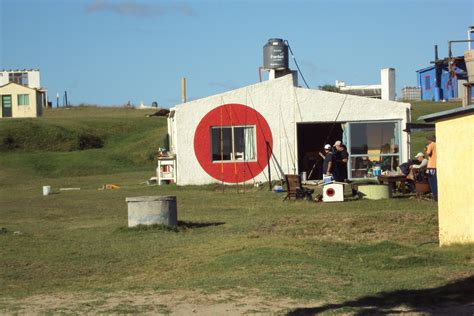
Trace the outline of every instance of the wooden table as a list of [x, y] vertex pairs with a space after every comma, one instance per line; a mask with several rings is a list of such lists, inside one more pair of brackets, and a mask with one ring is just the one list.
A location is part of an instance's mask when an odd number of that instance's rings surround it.
[[377, 178], [380, 184], [383, 184], [387, 183], [394, 192], [396, 188], [395, 184], [400, 181], [400, 190], [405, 193], [406, 191], [405, 183], [407, 182], [407, 179], [405, 175], [381, 175]]

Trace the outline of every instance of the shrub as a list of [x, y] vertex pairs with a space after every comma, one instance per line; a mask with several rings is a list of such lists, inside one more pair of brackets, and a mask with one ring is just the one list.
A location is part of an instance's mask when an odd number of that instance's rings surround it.
[[82, 150], [90, 149], [101, 148], [105, 145], [104, 144], [103, 140], [99, 136], [88, 133], [82, 133], [78, 135], [77, 142], [77, 149]]

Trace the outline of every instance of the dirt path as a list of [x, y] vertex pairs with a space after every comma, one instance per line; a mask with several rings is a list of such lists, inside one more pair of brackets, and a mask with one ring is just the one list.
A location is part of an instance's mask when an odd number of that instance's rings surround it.
[[196, 291], [180, 291], [169, 293], [129, 293], [123, 292], [108, 294], [74, 294], [37, 295], [21, 299], [7, 298], [0, 298], [0, 312], [13, 314], [76, 313], [86, 313], [99, 314], [103, 313], [122, 314], [185, 315], [225, 315], [284, 314], [293, 308], [312, 307], [320, 304], [310, 303], [301, 304], [295, 301], [286, 300], [266, 299], [256, 293], [248, 293], [244, 295], [232, 292], [223, 292], [216, 294], [206, 294]]
[[[246, 291], [245, 294], [227, 291], [216, 294], [207, 294], [197, 291], [175, 291], [167, 293], [157, 292], [135, 293], [128, 292], [87, 294], [69, 294], [37, 295], [19, 299], [0, 297], [0, 314], [4, 315], [13, 314], [27, 315], [48, 314], [129, 314], [152, 315], [252, 315], [284, 315], [288, 313], [292, 316], [299, 315], [311, 315], [323, 312], [351, 314], [351, 310], [339, 310], [344, 306], [312, 302], [300, 302], [292, 300], [272, 299], [266, 299], [256, 291], [252, 292]], [[435, 307], [416, 308], [400, 305], [402, 306], [375, 309], [381, 313], [411, 315], [474, 315], [474, 302], [461, 304], [453, 303]], [[374, 306], [357, 306], [366, 311], [374, 311]]]

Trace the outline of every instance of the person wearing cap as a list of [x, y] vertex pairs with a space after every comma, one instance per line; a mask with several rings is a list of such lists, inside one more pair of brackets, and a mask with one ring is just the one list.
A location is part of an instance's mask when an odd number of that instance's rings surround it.
[[335, 142], [333, 146], [335, 150], [334, 153], [334, 177], [336, 181], [340, 182], [344, 182], [348, 178], [347, 175], [347, 167], [348, 155], [346, 147], [342, 144], [343, 143], [339, 140]]
[[429, 158], [427, 166], [428, 180], [433, 196], [434, 201], [437, 201], [438, 197], [437, 183], [436, 160], [436, 137], [434, 136], [427, 137], [429, 143], [427, 146], [426, 152]]
[[422, 152], [416, 153], [415, 159], [411, 160], [407, 163], [400, 165], [400, 169], [403, 174], [407, 175], [407, 179], [406, 186], [411, 192], [415, 192], [415, 183], [416, 179], [419, 179], [419, 172], [423, 173], [427, 167], [428, 161]]
[[332, 148], [330, 144], [326, 144], [324, 147], [324, 154], [320, 152], [319, 155], [324, 159], [323, 164], [323, 169], [322, 171], [323, 175], [330, 175], [333, 171], [333, 167], [334, 155], [332, 151]]
[[422, 152], [419, 152], [415, 157], [415, 159], [421, 164], [413, 164], [411, 167], [411, 168], [416, 169], [426, 169], [428, 164], [428, 160], [427, 160]]

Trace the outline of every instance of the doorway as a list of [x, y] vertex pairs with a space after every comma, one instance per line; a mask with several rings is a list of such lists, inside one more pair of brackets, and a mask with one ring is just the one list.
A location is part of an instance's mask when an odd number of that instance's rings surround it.
[[2, 117], [12, 117], [12, 99], [11, 95], [2, 95], [1, 102], [2, 100]]
[[333, 145], [338, 140], [342, 140], [343, 130], [340, 122], [334, 123], [297, 123], [297, 130], [298, 162], [298, 169], [300, 173], [305, 172], [308, 180], [317, 180], [322, 179], [322, 163], [323, 159], [319, 156], [318, 152], [323, 152], [324, 145], [327, 144]]

